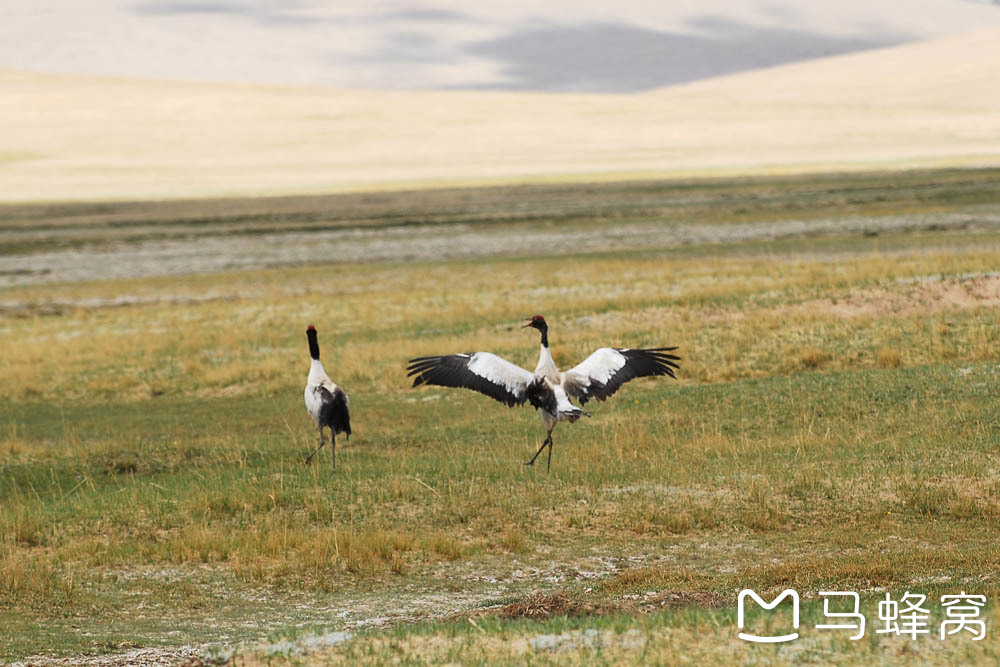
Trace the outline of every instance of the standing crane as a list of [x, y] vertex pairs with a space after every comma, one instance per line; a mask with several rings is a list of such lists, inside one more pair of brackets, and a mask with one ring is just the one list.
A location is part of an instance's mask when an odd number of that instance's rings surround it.
[[540, 453], [548, 446], [547, 471], [551, 464], [553, 428], [560, 421], [573, 422], [590, 414], [569, 402], [575, 398], [582, 407], [591, 398], [603, 401], [615, 393], [625, 382], [638, 377], [665, 375], [676, 378], [674, 371], [681, 357], [671, 354], [677, 347], [638, 349], [604, 347], [595, 351], [584, 361], [568, 371], [559, 372], [550, 353], [545, 318], [536, 314], [521, 328], [532, 327], [541, 332], [541, 348], [538, 362], [533, 373], [489, 352], [479, 352], [414, 358], [409, 361], [408, 377], [415, 376], [413, 387], [424, 384], [473, 389], [511, 407], [528, 402], [539, 411], [547, 436], [534, 456], [524, 465], [533, 465]]
[[347, 394], [329, 378], [321, 362], [316, 330], [313, 325], [309, 325], [306, 330], [311, 358], [311, 363], [304, 394], [305, 406], [319, 433], [319, 445], [305, 460], [305, 464], [310, 464], [314, 456], [326, 444], [322, 428], [329, 427], [331, 434], [331, 444], [333, 467], [336, 467], [335, 440], [337, 433], [345, 433], [349, 440], [351, 433], [350, 418], [348, 409], [349, 401]]

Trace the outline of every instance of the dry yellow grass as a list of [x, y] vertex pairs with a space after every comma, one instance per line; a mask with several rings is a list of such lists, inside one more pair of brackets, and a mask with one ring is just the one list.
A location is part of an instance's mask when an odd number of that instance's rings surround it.
[[241, 194], [252, 195], [442, 184], [654, 175], [683, 175], [889, 167], [996, 164], [1000, 160], [999, 63], [994, 51], [1000, 32], [986, 32], [776, 68], [635, 95], [591, 95], [464, 92], [385, 92], [173, 83], [0, 72], [0, 186], [0, 200], [28, 200], [165, 198]]
[[902, 356], [898, 351], [888, 347], [881, 347], [876, 354], [876, 359], [878, 366], [886, 368], [899, 368], [902, 364]]
[[[495, 351], [526, 365], [533, 363], [534, 344], [514, 332], [526, 305], [551, 317], [558, 342], [557, 361], [567, 365], [610, 341], [669, 342], [687, 349], [684, 378], [688, 381], [719, 381], [805, 369], [892, 366], [880, 350], [890, 342], [905, 346], [908, 364], [927, 363], [962, 351], [980, 359], [995, 358], [996, 331], [989, 318], [974, 315], [997, 307], [1000, 278], [989, 276], [912, 282], [911, 278], [943, 275], [957, 265], [982, 274], [1000, 261], [995, 252], [976, 249], [894, 257], [879, 254], [826, 260], [732, 259], [722, 266], [691, 259], [595, 259], [579, 265], [551, 259], [494, 263], [484, 272], [481, 264], [450, 263], [445, 270], [421, 265], [367, 269], [363, 286], [309, 281], [311, 269], [282, 270], [256, 279], [253, 293], [244, 297], [245, 279], [225, 276], [150, 279], [129, 285], [130, 294], [154, 297], [145, 305], [79, 308], [61, 316], [4, 320], [5, 341], [0, 373], [9, 396], [18, 399], [103, 397], [139, 401], [158, 395], [221, 396], [264, 391], [296, 383], [302, 373], [299, 340], [306, 324], [315, 322], [336, 360], [331, 366], [348, 385], [362, 382], [388, 393], [407, 391], [398, 373], [404, 360], [453, 346], [455, 326], [462, 329], [462, 346]], [[157, 295], [199, 294], [209, 282], [220, 300], [193, 304], [155, 301]], [[72, 287], [78, 299], [122, 295], [119, 283]], [[49, 287], [8, 289], [9, 299], [44, 304]], [[803, 299], [817, 282], [843, 285], [821, 299]], [[955, 329], [946, 324], [950, 312], [967, 314]], [[60, 358], [61, 372], [53, 378], [45, 361]], [[441, 333], [412, 338], [406, 332], [440, 329]], [[524, 284], [525, 271], [546, 288]], [[897, 276], [897, 282], [882, 281], [884, 275]], [[497, 284], [511, 285], [501, 293], [494, 289]], [[414, 301], [414, 292], [428, 296]]]

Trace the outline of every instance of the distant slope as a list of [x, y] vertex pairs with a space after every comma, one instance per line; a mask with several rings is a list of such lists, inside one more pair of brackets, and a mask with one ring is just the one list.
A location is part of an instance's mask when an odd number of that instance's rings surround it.
[[1000, 59], [995, 57], [1000, 31], [993, 29], [958, 37], [752, 72], [634, 95], [535, 94], [499, 92], [386, 92], [180, 83], [0, 72], [0, 198], [5, 201], [164, 198], [316, 192], [507, 181], [688, 175], [1000, 163]]

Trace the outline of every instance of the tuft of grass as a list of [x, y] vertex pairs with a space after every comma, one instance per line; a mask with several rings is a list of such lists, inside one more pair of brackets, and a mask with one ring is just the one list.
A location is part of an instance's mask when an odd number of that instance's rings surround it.
[[747, 485], [743, 516], [743, 522], [750, 530], [759, 531], [772, 531], [781, 528], [788, 519], [787, 515], [781, 508], [780, 499], [775, 488], [769, 483], [756, 478], [751, 478]]
[[806, 347], [798, 356], [800, 367], [807, 370], [815, 370], [820, 368], [830, 360], [830, 355], [824, 350], [813, 347]]
[[898, 487], [897, 491], [906, 507], [921, 515], [930, 517], [947, 515], [959, 499], [957, 492], [952, 486], [936, 484], [916, 483], [901, 483]]
[[9, 608], [18, 608], [24, 611], [44, 611], [49, 613], [73, 609], [92, 601], [91, 597], [80, 590], [76, 572], [72, 565], [55, 563], [40, 554], [13, 546], [0, 544], [0, 600]]
[[719, 504], [700, 500], [683, 503], [660, 504], [653, 502], [637, 503], [629, 513], [628, 528], [640, 535], [674, 535], [685, 534], [695, 530], [705, 530], [717, 527], [720, 521]]
[[818, 501], [822, 499], [830, 500], [835, 498], [834, 490], [830, 482], [815, 465], [797, 466], [792, 473], [792, 478], [786, 485], [785, 492], [788, 496], [803, 501]]
[[500, 544], [503, 550], [510, 553], [519, 554], [525, 554], [533, 551], [533, 546], [531, 541], [523, 529], [515, 525], [511, 524], [504, 528], [501, 537]]
[[459, 540], [444, 534], [435, 534], [423, 539], [421, 543], [426, 551], [441, 557], [449, 561], [455, 561], [460, 559], [471, 550]]
[[592, 603], [563, 591], [559, 591], [552, 593], [544, 593], [537, 591], [522, 600], [506, 604], [496, 611], [494, 615], [504, 619], [526, 619], [537, 620], [560, 616], [583, 616], [601, 613], [599, 609]]
[[902, 364], [902, 355], [895, 349], [883, 346], [879, 348], [876, 354], [876, 365], [882, 368], [899, 368]]

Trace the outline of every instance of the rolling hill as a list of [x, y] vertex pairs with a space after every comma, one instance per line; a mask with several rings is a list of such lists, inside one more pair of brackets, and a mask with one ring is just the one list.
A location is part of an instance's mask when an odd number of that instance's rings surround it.
[[378, 91], [299, 87], [187, 83], [1, 71], [0, 82], [0, 198], [5, 201], [168, 198], [282, 194], [519, 181], [813, 171], [946, 165], [970, 166], [1000, 163], [1000, 61], [995, 57], [1000, 31], [992, 28], [970, 34], [731, 75], [635, 94], [596, 95], [483, 91]]

